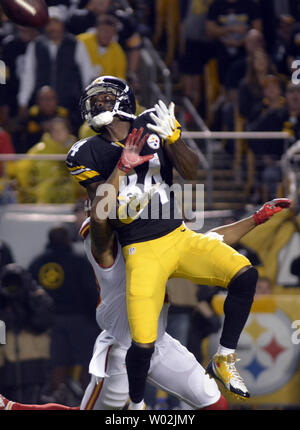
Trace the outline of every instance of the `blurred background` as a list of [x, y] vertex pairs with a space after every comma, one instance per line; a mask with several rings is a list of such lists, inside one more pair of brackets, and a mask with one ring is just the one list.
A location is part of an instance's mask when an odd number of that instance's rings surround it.
[[[227, 397], [231, 409], [300, 409], [300, 193], [300, 65], [300, 3], [295, 0], [48, 0], [50, 22], [40, 30], [15, 25], [0, 11], [0, 320], [5, 321], [7, 329], [6, 344], [0, 346], [0, 392], [9, 398], [26, 403], [59, 402], [72, 406], [78, 405], [89, 378], [88, 365], [99, 329], [93, 319], [98, 300], [97, 289], [77, 231], [85, 218], [84, 205], [85, 193], [73, 180], [65, 168], [65, 155], [75, 141], [92, 135], [93, 131], [81, 119], [78, 104], [82, 89], [98, 75], [113, 75], [128, 80], [137, 97], [137, 114], [150, 107], [159, 99], [176, 104], [176, 115], [183, 128], [183, 139], [199, 154], [198, 180], [191, 185], [204, 184], [204, 231], [251, 214], [265, 202], [277, 197], [290, 197], [294, 205], [244, 237], [235, 247], [249, 258], [259, 272], [256, 298], [237, 351], [241, 361], [238, 366], [253, 397], [244, 404]], [[168, 289], [171, 303], [167, 330], [189, 348], [204, 366], [216, 349], [222, 320], [222, 306], [226, 291], [193, 284], [179, 279], [169, 281]], [[146, 402], [150, 409], [186, 409], [187, 405], [148, 386]], [[192, 189], [189, 195], [190, 213], [198, 209]], [[174, 171], [176, 183], [184, 184], [183, 179]]]

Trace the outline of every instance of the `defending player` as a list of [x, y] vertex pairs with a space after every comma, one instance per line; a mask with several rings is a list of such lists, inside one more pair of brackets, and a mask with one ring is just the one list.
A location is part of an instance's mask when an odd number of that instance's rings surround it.
[[[97, 205], [106, 198], [107, 185], [112, 186], [125, 199], [139, 191], [147, 192], [156, 184], [157, 205], [153, 205], [152, 201], [131, 220], [123, 223], [121, 219], [109, 221], [118, 234], [126, 264], [126, 292], [127, 310], [132, 342], [126, 356], [130, 398], [137, 408], [142, 406], [146, 380], [157, 334], [158, 318], [163, 305], [166, 281], [171, 277], [187, 278], [196, 283], [228, 287], [228, 292], [224, 307], [225, 318], [219, 348], [208, 369], [209, 373], [220, 380], [229, 391], [240, 397], [249, 397], [249, 393], [235, 367], [236, 357], [235, 350], [241, 333], [249, 314], [255, 291], [257, 272], [246, 258], [218, 239], [195, 233], [187, 228], [176, 215], [174, 195], [166, 193], [167, 186], [172, 186], [172, 170], [174, 166], [185, 179], [195, 179], [197, 167], [197, 156], [180, 140], [180, 126], [175, 118], [173, 104], [168, 108], [161, 102], [153, 109], [135, 117], [135, 101], [133, 93], [125, 82], [115, 78], [105, 76], [95, 80], [85, 91], [81, 103], [83, 116], [98, 135], [75, 144], [68, 154], [67, 163], [71, 173], [87, 189], [92, 200], [98, 187]], [[154, 132], [148, 136], [141, 153], [129, 150], [124, 146], [127, 136], [135, 128]], [[285, 200], [271, 206], [277, 210], [290, 206]], [[166, 219], [163, 211], [167, 204], [171, 215]], [[260, 216], [255, 216], [256, 223], [265, 222]], [[142, 217], [147, 210], [151, 217]]]

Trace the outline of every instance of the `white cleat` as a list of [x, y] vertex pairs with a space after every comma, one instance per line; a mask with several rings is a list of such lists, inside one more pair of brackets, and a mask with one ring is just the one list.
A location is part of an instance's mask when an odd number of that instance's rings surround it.
[[245, 399], [250, 397], [250, 394], [243, 380], [235, 366], [235, 363], [240, 360], [236, 358], [238, 356], [234, 353], [235, 354], [229, 354], [225, 356], [217, 354], [214, 355], [212, 359], [207, 366], [206, 373], [217, 380], [221, 382], [228, 391], [235, 396], [241, 399]]

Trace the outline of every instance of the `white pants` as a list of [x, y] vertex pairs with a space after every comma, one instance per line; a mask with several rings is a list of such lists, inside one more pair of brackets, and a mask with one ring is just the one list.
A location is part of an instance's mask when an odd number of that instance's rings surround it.
[[[220, 397], [220, 392], [215, 381], [207, 376], [203, 368], [189, 351], [176, 340], [166, 333], [161, 340], [155, 345], [155, 350], [152, 356], [147, 381], [153, 385], [177, 397], [196, 409], [202, 408], [216, 403]], [[93, 375], [82, 400], [80, 409], [101, 410], [122, 409], [128, 399], [128, 380], [126, 370], [125, 359], [127, 348], [113, 341], [111, 337], [104, 336], [108, 333], [102, 332], [96, 341], [94, 353], [91, 363], [99, 364], [98, 369], [94, 365], [89, 367], [95, 370], [97, 376]], [[98, 341], [101, 351], [97, 351], [96, 345]], [[111, 339], [106, 342], [106, 338]]]

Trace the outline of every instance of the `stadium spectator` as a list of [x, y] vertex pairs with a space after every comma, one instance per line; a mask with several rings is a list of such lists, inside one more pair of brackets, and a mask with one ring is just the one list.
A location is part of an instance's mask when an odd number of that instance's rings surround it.
[[[262, 110], [271, 101], [264, 100], [264, 85], [266, 76], [271, 74], [277, 77], [277, 72], [275, 67], [267, 53], [264, 49], [257, 49], [263, 43], [262, 34], [255, 30], [251, 30], [247, 37], [249, 49], [247, 56], [235, 61], [229, 71], [231, 79], [227, 79], [227, 87], [222, 98], [221, 96], [215, 106], [214, 122], [212, 128], [218, 130], [231, 130], [242, 131], [259, 115]], [[240, 165], [241, 153], [241, 146], [248, 154], [248, 149], [244, 143], [237, 141], [227, 140], [224, 148], [230, 153], [235, 153], [234, 167], [236, 168]], [[282, 103], [283, 101], [278, 94], [278, 99], [272, 95], [272, 103]], [[242, 75], [246, 64], [246, 76], [238, 83]]]
[[237, 104], [238, 98], [238, 89], [239, 85], [243, 78], [245, 78], [247, 71], [247, 65], [249, 61], [249, 58], [253, 56], [254, 52], [260, 49], [265, 49], [265, 46], [263, 34], [259, 31], [255, 29], [250, 29], [247, 33], [245, 37], [245, 47], [246, 55], [240, 58], [235, 61], [229, 66], [228, 71], [226, 78], [225, 86], [230, 101]]
[[[54, 324], [51, 334], [51, 392], [58, 391], [62, 384], [77, 383], [79, 388], [87, 382], [88, 372], [88, 364], [93, 351], [94, 342], [100, 330], [95, 321], [95, 311], [98, 299], [97, 288], [93, 272], [86, 258], [76, 253], [72, 246], [68, 228], [62, 225], [55, 225], [49, 231], [47, 248], [31, 262], [29, 269], [33, 276], [48, 293], [54, 301]], [[80, 396], [83, 394], [81, 390]]]
[[69, 109], [72, 122], [79, 125], [80, 123], [77, 107], [80, 93], [83, 87], [87, 85], [96, 74], [89, 60], [89, 56], [83, 44], [78, 41], [73, 35], [65, 32], [64, 19], [59, 9], [50, 6], [49, 11], [50, 21], [45, 27], [45, 33], [37, 38], [28, 45], [25, 55], [24, 68], [21, 78], [18, 99], [20, 110], [20, 114], [24, 114], [32, 103], [37, 92], [42, 86], [49, 85], [57, 91], [59, 105]]
[[263, 93], [263, 97], [261, 105], [261, 108], [257, 114], [258, 115], [268, 110], [275, 109], [279, 108], [285, 105], [285, 98], [283, 95], [284, 91], [283, 90], [283, 82], [281, 82], [278, 76], [271, 75], [267, 75], [262, 82]]
[[263, 97], [263, 83], [267, 75], [271, 74], [276, 75], [277, 73], [275, 66], [272, 62], [266, 51], [260, 49], [253, 52], [252, 56], [248, 56], [248, 61], [246, 75], [239, 85], [238, 105], [239, 109], [239, 113], [245, 121], [245, 126], [255, 119], [257, 115], [257, 105], [261, 105]]
[[300, 58], [300, 48], [299, 44], [300, 30], [300, 23], [296, 21], [292, 29], [290, 38], [290, 42], [288, 48], [288, 66], [292, 66], [291, 65], [294, 60], [299, 60]]
[[[250, 124], [249, 129], [252, 131], [286, 131], [291, 135], [290, 142], [294, 142], [300, 138], [300, 87], [294, 84], [290, 83], [287, 88], [286, 93], [286, 103], [282, 108], [273, 109], [261, 114], [257, 120]], [[248, 144], [256, 155], [256, 159], [263, 158], [263, 167], [261, 173], [257, 178], [258, 184], [261, 184], [260, 194], [262, 195], [261, 200], [272, 198], [277, 195], [278, 189], [281, 179], [281, 170], [278, 163], [287, 146], [287, 142], [283, 140], [269, 141], [271, 140], [248, 142]]]
[[262, 276], [258, 278], [258, 279], [256, 287], [256, 291], [255, 298], [257, 298], [260, 296], [265, 295], [269, 295], [273, 293], [273, 289], [274, 287], [271, 280], [268, 277]]
[[176, 45], [178, 44], [179, 40], [178, 36], [180, 31], [180, 9], [178, 0], [155, 0], [155, 20], [154, 33], [152, 39], [155, 47], [161, 50], [162, 42], [164, 35], [166, 39], [166, 47], [164, 57], [164, 61], [169, 68], [171, 66], [176, 54]]
[[259, 78], [254, 86], [255, 80], [253, 81], [253, 91], [256, 87], [257, 93], [257, 97], [255, 100], [255, 93], [250, 89], [250, 94], [254, 95], [251, 100], [249, 96], [248, 103], [252, 102], [252, 106], [247, 106], [246, 100], [248, 93], [247, 91], [251, 88], [247, 84], [241, 85], [240, 102], [240, 106], [244, 114], [247, 109], [249, 117], [247, 119], [245, 127], [252, 121], [257, 119], [261, 114], [273, 109], [282, 108], [285, 104], [285, 97], [283, 96], [284, 90], [284, 85], [277, 74], [276, 75], [268, 74], [263, 77]]
[[127, 70], [127, 62], [125, 53], [119, 44], [115, 39], [117, 32], [117, 27], [118, 23], [115, 17], [111, 15], [100, 15], [97, 19], [95, 32], [89, 32], [78, 35], [78, 40], [82, 42], [85, 46], [90, 58], [90, 61], [96, 69], [97, 66], [100, 75], [112, 75], [124, 79], [126, 78]]
[[2, 240], [0, 240], [0, 270], [6, 265], [10, 264], [14, 262], [14, 259], [12, 251], [10, 247], [7, 243]]
[[[34, 160], [26, 159], [17, 162], [11, 175], [16, 177], [18, 184], [18, 200], [22, 203], [72, 203], [76, 201], [79, 191], [79, 187], [68, 176], [63, 161]], [[49, 132], [44, 133], [41, 141], [32, 147], [27, 153], [31, 155], [56, 154], [66, 154], [76, 139], [71, 133], [67, 120], [62, 118], [53, 118], [49, 127]]]
[[2, 58], [7, 68], [7, 79], [6, 83], [3, 87], [4, 93], [1, 99], [1, 105], [6, 107], [8, 111], [8, 116], [13, 117], [17, 115], [18, 111], [17, 95], [19, 90], [20, 79], [24, 69], [24, 56], [28, 43], [34, 40], [39, 33], [35, 28], [16, 26], [16, 32], [7, 36], [2, 42]]
[[[154, 0], [149, 1], [147, 0], [129, 0], [128, 2], [130, 7], [131, 7], [136, 25], [137, 32], [142, 36], [150, 37], [153, 33], [154, 28], [155, 10], [155, 4]], [[186, 4], [188, 2], [183, 2]]]
[[[250, 29], [245, 36], [245, 47], [246, 55], [233, 61], [228, 70], [223, 93], [218, 99], [213, 108], [213, 121], [211, 128], [215, 130], [227, 131], [231, 130], [240, 131], [244, 130], [244, 118], [240, 115], [239, 106], [239, 88], [243, 80], [246, 80], [248, 69], [248, 64], [252, 64], [252, 59], [258, 50], [264, 49], [264, 41], [262, 33], [255, 29]], [[240, 169], [242, 156], [245, 152], [249, 158], [249, 152], [245, 143], [237, 140], [225, 140], [225, 150], [231, 154], [235, 154], [233, 165], [236, 174], [240, 176]], [[255, 89], [256, 92], [256, 85], [254, 85]]]
[[47, 368], [49, 360], [49, 335], [48, 331], [53, 322], [53, 302], [47, 293], [33, 280], [28, 271], [15, 264], [8, 264], [2, 268], [0, 276], [0, 319], [6, 322], [6, 344], [1, 346], [0, 353], [0, 388], [2, 393], [10, 397], [31, 403], [39, 403], [40, 395], [47, 378]]
[[[205, 21], [209, 5], [212, 1], [198, 0], [189, 1], [189, 7], [185, 18], [182, 23], [180, 36], [181, 38], [181, 53], [179, 61], [179, 65], [181, 74], [181, 79], [184, 95], [188, 97], [197, 108], [203, 100], [203, 94], [207, 94], [203, 80], [204, 76], [204, 67], [214, 55], [214, 44], [209, 41], [205, 29]], [[210, 73], [210, 85], [217, 85], [217, 77]]]
[[206, 23], [207, 33], [211, 40], [216, 41], [216, 54], [218, 65], [218, 73], [221, 84], [225, 84], [229, 64], [245, 55], [245, 37], [249, 29], [252, 28], [262, 31], [262, 25], [259, 8], [256, 2], [249, 0], [214, 0], [209, 9]]
[[282, 16], [292, 16], [297, 22], [297, 15], [300, 16], [297, 12], [297, 0], [262, 0], [264, 1], [259, 1], [259, 5], [261, 13], [263, 25], [263, 33], [265, 38], [266, 44], [266, 49], [269, 53], [271, 55], [275, 46], [279, 28], [279, 23]]
[[[264, 113], [255, 121], [251, 124], [250, 129], [254, 131], [286, 131], [290, 133], [291, 139], [295, 141], [300, 138], [300, 87], [292, 83], [290, 83], [287, 88], [285, 95], [286, 103], [282, 108], [274, 109], [264, 114]], [[262, 141], [261, 143], [252, 145], [255, 152], [259, 154], [273, 154], [278, 160], [283, 153], [285, 145], [279, 140], [270, 145], [270, 141], [266, 141], [265, 146]]]
[[287, 81], [290, 77], [290, 70], [288, 58], [289, 54], [289, 49], [291, 38], [292, 31], [295, 21], [293, 17], [289, 15], [279, 15], [277, 22], [275, 40], [271, 50], [271, 54], [279, 74]]
[[89, 31], [97, 26], [97, 19], [104, 15], [110, 14], [114, 15], [118, 22], [117, 29], [115, 36], [116, 41], [119, 43], [126, 54], [128, 63], [127, 78], [134, 82], [137, 78], [137, 74], [140, 57], [140, 51], [142, 44], [142, 40], [137, 27], [137, 23], [131, 11], [122, 9], [115, 5], [116, 2], [109, 0], [88, 0], [84, 9], [75, 9], [70, 16], [67, 25], [70, 32], [77, 35]]
[[55, 90], [48, 86], [43, 86], [38, 91], [36, 95], [36, 103], [29, 108], [28, 116], [23, 126], [25, 129], [19, 139], [18, 152], [25, 153], [34, 145], [39, 142], [45, 132], [49, 132], [49, 126], [52, 119], [56, 117], [69, 119], [69, 111], [65, 108], [58, 105], [58, 96]]

